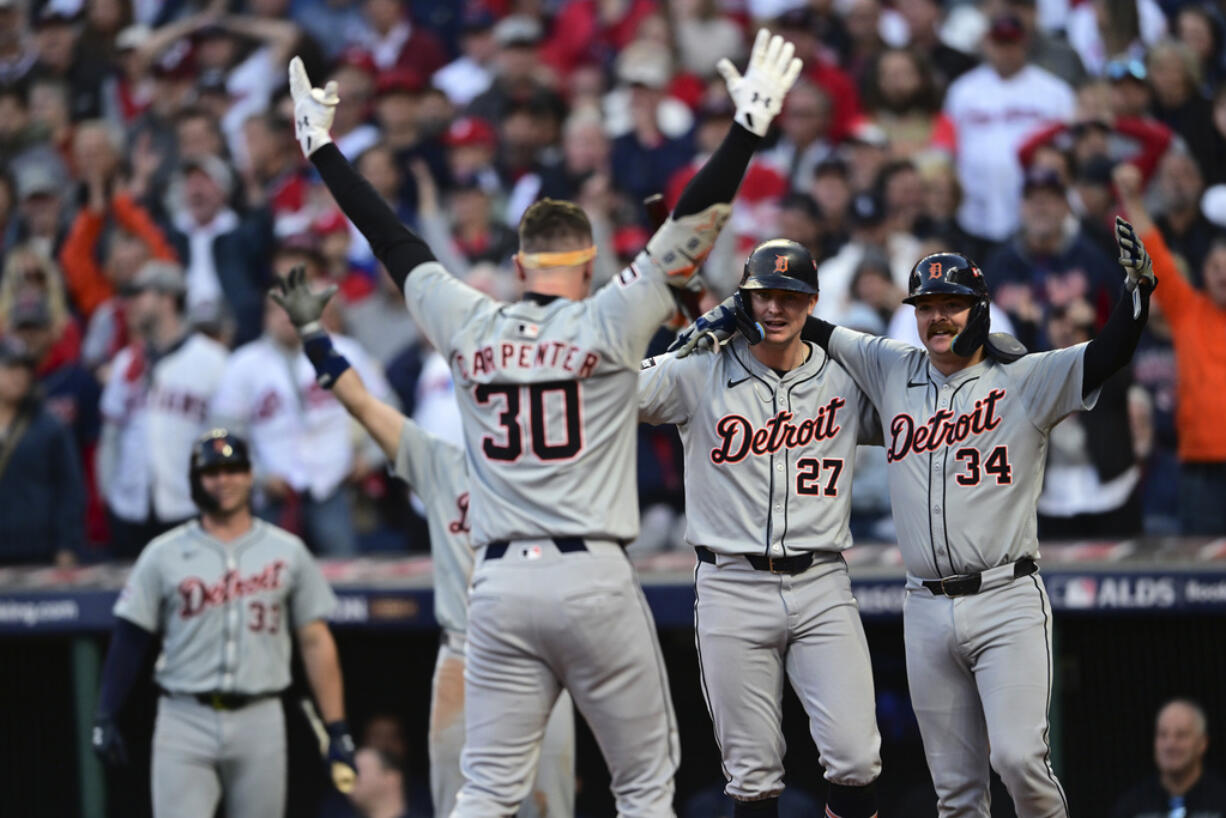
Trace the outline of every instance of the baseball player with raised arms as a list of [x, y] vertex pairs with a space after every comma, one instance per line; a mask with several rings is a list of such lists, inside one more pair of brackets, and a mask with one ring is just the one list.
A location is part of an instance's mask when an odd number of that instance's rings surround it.
[[[433, 676], [429, 741], [431, 795], [436, 816], [450, 815], [463, 780], [460, 767], [465, 721], [464, 661], [468, 613], [468, 587], [474, 564], [474, 553], [469, 541], [469, 482], [463, 450], [427, 432], [368, 390], [361, 376], [335, 345], [319, 320], [327, 302], [336, 291], [335, 284], [320, 292], [311, 292], [304, 269], [297, 267], [275, 285], [270, 295], [290, 316], [315, 367], [320, 385], [330, 390], [349, 413], [359, 421], [388, 457], [395, 474], [405, 480], [421, 498], [425, 506], [433, 557], [435, 615], [444, 632]], [[522, 818], [573, 815], [575, 797], [573, 704], [565, 690], [559, 696], [547, 723], [531, 796], [524, 801], [517, 814]]]
[[153, 739], [152, 790], [154, 816], [182, 818], [212, 818], [222, 800], [229, 818], [265, 818], [284, 814], [286, 795], [286, 735], [280, 693], [290, 685], [291, 634], [297, 641], [305, 670], [329, 736], [327, 760], [334, 785], [347, 792], [354, 780], [353, 745], [344, 717], [342, 678], [335, 644], [325, 619], [337, 602], [315, 561], [300, 539], [253, 516], [250, 503], [253, 483], [247, 443], [222, 428], [203, 434], [192, 447], [189, 472], [192, 496], [201, 515], [153, 540], [141, 552], [114, 607], [116, 624], [104, 668], [92, 740], [94, 748], [109, 764], [126, 763], [128, 750], [115, 723], [158, 633], [163, 641], [155, 679], [161, 691]]
[[850, 546], [850, 493], [857, 443], [880, 442], [879, 424], [870, 403], [850, 376], [820, 348], [801, 339], [801, 330], [818, 300], [817, 267], [810, 253], [799, 243], [779, 239], [759, 244], [747, 259], [738, 291], [764, 336], [755, 346], [739, 335], [713, 355], [663, 356], [644, 362], [639, 381], [640, 420], [678, 425], [685, 453], [687, 540], [697, 549], [695, 627], [701, 679], [737, 818], [778, 815], [778, 798], [783, 789], [782, 690], [786, 676], [805, 707], [829, 785], [826, 816], [868, 818], [876, 814], [873, 785], [881, 766], [869, 650], [841, 551]]
[[[914, 305], [922, 349], [838, 327], [810, 317], [806, 333], [848, 370], [879, 410], [887, 450], [889, 487], [900, 548], [907, 571], [904, 628], [909, 687], [942, 817], [989, 816], [989, 762], [1005, 782], [1019, 818], [1067, 817], [1066, 797], [1050, 765], [1048, 710], [1052, 685], [1051, 606], [1037, 568], [1036, 509], [1051, 428], [1069, 413], [1094, 407], [1101, 385], [1130, 360], [1148, 316], [1149, 296], [1156, 284], [1150, 259], [1130, 224], [1117, 218], [1117, 237], [1127, 288], [1102, 331], [1093, 340], [1063, 349], [1030, 354], [1008, 335], [989, 334], [987, 286], [980, 268], [963, 254], [941, 253], [922, 258], [912, 270], [907, 301]], [[704, 328], [734, 329], [738, 307], [726, 302], [704, 317]]]
[[466, 670], [466, 740], [461, 762], [466, 780], [452, 814], [458, 818], [500, 818], [514, 812], [528, 794], [545, 724], [561, 690], [566, 688], [590, 725], [610, 768], [613, 793], [620, 816], [671, 816], [679, 748], [665, 671], [652, 618], [622, 545], [635, 537], [639, 520], [635, 482], [636, 392], [640, 359], [653, 332], [674, 312], [673, 287], [684, 287], [711, 248], [747, 164], [801, 68], [791, 45], [760, 31], [745, 76], [721, 62], [737, 111], [736, 124], [704, 168], [691, 180], [670, 217], [629, 267], [589, 298], [594, 251], [590, 223], [578, 206], [544, 199], [528, 209], [521, 222], [516, 268], [528, 291], [519, 303], [501, 304], [454, 279], [333, 146], [328, 132], [337, 98], [334, 86], [313, 90], [300, 60], [291, 61], [290, 82], [298, 140], [346, 214], [362, 232], [399, 287], [415, 320], [452, 368], [464, 430], [470, 487], [471, 542], [479, 554], [471, 588]]

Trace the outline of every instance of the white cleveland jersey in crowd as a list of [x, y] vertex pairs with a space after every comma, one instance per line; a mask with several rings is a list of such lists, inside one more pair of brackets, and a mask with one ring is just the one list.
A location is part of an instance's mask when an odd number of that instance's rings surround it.
[[151, 363], [142, 347], [128, 346], [115, 356], [99, 405], [105, 422], [116, 427], [115, 454], [109, 460], [109, 473], [100, 475], [109, 508], [122, 519], [143, 522], [152, 514], [164, 522], [192, 517], [198, 511], [191, 498], [188, 473], [191, 445], [204, 430], [210, 401], [223, 372], [228, 352], [224, 346], [203, 335], [192, 334]]
[[744, 337], [737, 335], [716, 354], [696, 354], [679, 359], [667, 354], [643, 362], [639, 382], [639, 412], [644, 423], [676, 423], [685, 447], [687, 542], [724, 554], [755, 554], [777, 559], [813, 550], [841, 551], [853, 545], [848, 527], [851, 504], [832, 500], [850, 493], [857, 443], [880, 443], [881, 435], [876, 413], [853, 379], [819, 347], [810, 343], [807, 362], [781, 376], [753, 356]]
[[205, 533], [198, 520], [188, 521], [152, 541], [140, 554], [115, 605], [114, 614], [162, 637], [162, 652], [155, 673], [158, 686], [172, 693], [218, 692], [255, 695], [280, 691], [290, 684], [291, 635], [306, 624], [329, 616], [336, 604], [335, 596], [303, 542], [292, 534], [256, 518], [250, 530], [235, 540], [224, 543]]
[[1037, 554], [1035, 505], [1042, 486], [1049, 432], [1066, 414], [1094, 407], [1099, 392], [1082, 397], [1085, 344], [1025, 356], [1005, 366], [990, 358], [946, 377], [931, 366], [926, 350], [836, 327], [829, 342], [830, 355], [848, 370], [879, 410], [889, 464], [888, 477], [899, 546], [909, 575], [925, 580], [981, 571]]
[[474, 556], [469, 541], [469, 483], [463, 450], [425, 431], [413, 421], [406, 419], [402, 426], [393, 473], [406, 481], [424, 504], [433, 561], [435, 615], [441, 627], [448, 631], [463, 634], [467, 628], [467, 590], [474, 563]]
[[406, 304], [422, 330], [451, 365], [464, 428], [471, 493], [471, 541], [475, 549], [495, 541], [565, 536], [630, 542], [638, 533], [638, 508], [635, 475], [637, 407], [634, 397], [641, 357], [651, 336], [676, 307], [661, 269], [645, 254], [592, 296], [581, 301], [531, 296], [512, 304], [497, 302], [453, 277], [437, 261], [419, 265], [405, 281]]
[[946, 97], [945, 112], [952, 119], [957, 131], [957, 170], [963, 193], [958, 219], [963, 228], [974, 235], [1002, 242], [1014, 232], [1019, 222], [1022, 170], [1016, 151], [1028, 135], [1046, 124], [1070, 120], [1075, 110], [1075, 96], [1069, 85], [1053, 74], [1032, 64], [1006, 79], [985, 63], [961, 76], [951, 84]]
[[[347, 412], [331, 392], [317, 384], [315, 370], [300, 347], [289, 350], [265, 335], [237, 349], [230, 358], [211, 405], [212, 419], [228, 428], [245, 430], [252, 448], [253, 462], [258, 473], [282, 476], [297, 492], [308, 492], [316, 501], [330, 497], [353, 467], [355, 444], [355, 426]], [[353, 339], [333, 334], [334, 348], [348, 359], [374, 397], [386, 402], [392, 395], [381, 370]]]

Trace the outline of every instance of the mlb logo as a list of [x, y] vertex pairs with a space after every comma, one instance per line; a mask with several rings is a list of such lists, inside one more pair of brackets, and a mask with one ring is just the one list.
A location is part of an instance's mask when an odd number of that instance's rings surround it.
[[540, 329], [539, 325], [527, 322], [518, 324], [517, 331], [521, 337], [534, 340], [539, 337]]
[[1098, 580], [1090, 577], [1076, 577], [1068, 579], [1064, 588], [1063, 600], [1065, 607], [1073, 609], [1089, 609], [1096, 605]]
[[535, 545], [533, 546], [524, 547], [521, 552], [522, 559], [533, 560], [541, 558], [542, 554], [542, 550], [540, 546]]

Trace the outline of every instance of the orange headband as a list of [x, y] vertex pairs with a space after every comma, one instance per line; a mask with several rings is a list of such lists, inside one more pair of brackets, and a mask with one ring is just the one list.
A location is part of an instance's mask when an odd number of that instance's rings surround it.
[[529, 253], [519, 252], [517, 257], [524, 268], [531, 269], [576, 266], [587, 262], [595, 258], [598, 252], [594, 245], [589, 247], [573, 251]]

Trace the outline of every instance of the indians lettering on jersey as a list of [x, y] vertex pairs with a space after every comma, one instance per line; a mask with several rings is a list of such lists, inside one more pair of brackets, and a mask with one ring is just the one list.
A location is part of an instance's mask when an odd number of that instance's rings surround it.
[[261, 591], [278, 589], [281, 585], [287, 563], [283, 560], [276, 560], [250, 576], [243, 578], [234, 570], [227, 571], [218, 582], [210, 585], [198, 577], [188, 577], [180, 582], [177, 589], [183, 604], [179, 612], [181, 618], [190, 618], [202, 613], [210, 607], [222, 605], [241, 597]]
[[[505, 342], [490, 344], [475, 350], [467, 356], [457, 351], [454, 358], [461, 375], [465, 380], [492, 375], [495, 371], [513, 369], [521, 370], [545, 368], [559, 368], [577, 379], [586, 378], [592, 374], [600, 359], [597, 353], [564, 341], [544, 341], [540, 342]], [[467, 363], [471, 361], [471, 372]]]
[[469, 492], [464, 492], [456, 498], [456, 505], [459, 516], [448, 523], [448, 531], [453, 534], [469, 533], [471, 529], [468, 521], [469, 501]]
[[892, 463], [900, 461], [910, 454], [934, 451], [942, 447], [956, 444], [968, 438], [997, 428], [1003, 420], [998, 413], [998, 405], [1006, 395], [1005, 388], [992, 389], [984, 398], [976, 401], [971, 411], [957, 415], [949, 409], [939, 409], [927, 421], [918, 424], [909, 414], [901, 413], [894, 417], [890, 425], [891, 438], [887, 452], [887, 460]]
[[[266, 420], [278, 414], [283, 408], [283, 398], [280, 392], [274, 387], [266, 390], [256, 400], [254, 404], [254, 419], [261, 421]], [[305, 393], [302, 397], [306, 406], [312, 409], [336, 401], [332, 391], [313, 382], [305, 387]]]
[[846, 399], [836, 395], [813, 416], [798, 423], [794, 422], [794, 413], [783, 409], [757, 428], [746, 418], [737, 414], [724, 415], [716, 424], [716, 432], [721, 441], [720, 445], [710, 451], [710, 462], [720, 465], [740, 462], [750, 454], [765, 455], [773, 454], [783, 448], [792, 449], [835, 437], [841, 429], [837, 419], [838, 410], [846, 405]]

